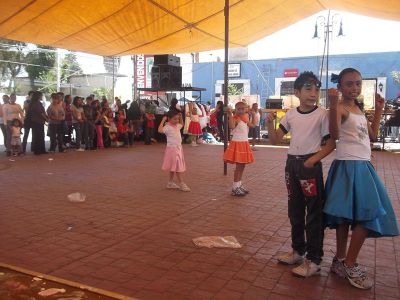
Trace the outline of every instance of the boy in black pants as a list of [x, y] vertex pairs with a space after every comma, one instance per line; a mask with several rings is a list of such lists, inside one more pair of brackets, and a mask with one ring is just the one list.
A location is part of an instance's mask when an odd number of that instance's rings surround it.
[[[291, 271], [295, 274], [304, 277], [308, 277], [319, 273], [321, 269], [320, 264], [322, 260], [324, 231], [323, 222], [324, 191], [322, 165], [319, 160], [331, 152], [334, 147], [334, 141], [329, 139], [329, 121], [327, 111], [317, 106], [321, 84], [317, 77], [311, 72], [303, 72], [294, 82], [295, 94], [300, 99], [300, 106], [287, 112], [280, 122], [279, 127], [276, 131], [273, 124], [274, 114], [269, 114], [268, 121], [269, 138], [272, 144], [280, 142], [285, 134], [291, 131], [291, 138], [285, 170], [285, 177], [288, 193], [288, 213], [291, 225], [292, 243], [293, 252], [278, 257], [278, 262], [289, 264], [303, 263]], [[328, 139], [327, 145], [321, 150], [321, 144]], [[312, 160], [306, 160], [317, 153]]]

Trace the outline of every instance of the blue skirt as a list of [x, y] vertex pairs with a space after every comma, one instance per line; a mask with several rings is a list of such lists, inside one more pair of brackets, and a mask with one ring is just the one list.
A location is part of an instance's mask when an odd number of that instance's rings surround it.
[[389, 198], [386, 190], [382, 182], [376, 173], [374, 168], [369, 161], [355, 160], [334, 160], [330, 168], [326, 184], [326, 203], [324, 208], [325, 218], [325, 227], [335, 228], [344, 223], [351, 224], [352, 228], [359, 224], [368, 230], [368, 237], [374, 237], [395, 236], [399, 235], [399, 227]]

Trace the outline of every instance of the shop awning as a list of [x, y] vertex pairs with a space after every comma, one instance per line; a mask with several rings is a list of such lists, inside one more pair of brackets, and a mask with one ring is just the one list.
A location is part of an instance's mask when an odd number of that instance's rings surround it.
[[[224, 48], [224, 0], [20, 0], [16, 1], [0, 0], [0, 37], [15, 40], [107, 56], [146, 53], [152, 54], [163, 53], [181, 53], [194, 52]], [[341, 10], [385, 19], [400, 20], [400, 0], [376, 1], [372, 0], [230, 0], [230, 47], [242, 47], [313, 14], [326, 9]]]

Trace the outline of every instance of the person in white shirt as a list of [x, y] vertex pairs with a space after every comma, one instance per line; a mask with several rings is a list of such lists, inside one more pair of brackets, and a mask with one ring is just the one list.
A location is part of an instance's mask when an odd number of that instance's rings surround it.
[[20, 105], [16, 103], [16, 95], [17, 94], [13, 93], [10, 96], [10, 103], [3, 105], [3, 121], [6, 126], [7, 135], [5, 143], [7, 153], [7, 157], [11, 155], [11, 144], [12, 130], [11, 125], [12, 127], [12, 122], [14, 119], [18, 119], [21, 123], [23, 126], [24, 115], [23, 111]]
[[[324, 185], [321, 161], [317, 161], [314, 165], [306, 166], [305, 161], [316, 153], [325, 150], [320, 148], [324, 140], [328, 140], [326, 147], [330, 149], [328, 153], [334, 149], [334, 142], [329, 137], [329, 121], [327, 111], [317, 106], [321, 84], [317, 77], [311, 72], [303, 72], [294, 82], [295, 95], [300, 99], [300, 106], [287, 112], [280, 122], [279, 128], [275, 130], [273, 122], [274, 114], [268, 114], [268, 130], [271, 143], [275, 144], [281, 141], [284, 135], [291, 132], [291, 138], [285, 170], [285, 177], [288, 193], [288, 212], [291, 225], [292, 252], [278, 257], [279, 262], [292, 265], [303, 262], [291, 271], [296, 275], [306, 277], [320, 273], [323, 250], [324, 227], [323, 220], [324, 194]], [[306, 254], [306, 260], [303, 259]]]
[[7, 135], [6, 124], [4, 123], [4, 119], [3, 114], [4, 116], [3, 109], [4, 105], [8, 104], [9, 102], [9, 97], [8, 95], [4, 95], [2, 96], [3, 102], [3, 104], [0, 103], [0, 126], [3, 136], [4, 145], [6, 145]]

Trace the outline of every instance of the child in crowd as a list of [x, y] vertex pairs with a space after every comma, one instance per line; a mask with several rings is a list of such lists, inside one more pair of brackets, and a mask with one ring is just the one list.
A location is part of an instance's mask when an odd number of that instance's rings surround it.
[[72, 120], [72, 124], [73, 128], [75, 131], [75, 140], [77, 151], [84, 151], [84, 150], [81, 146], [83, 130], [84, 126], [84, 116], [81, 97], [75, 96], [73, 100], [73, 102], [71, 106]]
[[[252, 128], [255, 126], [253, 122], [250, 122], [246, 112], [247, 108], [246, 104], [242, 102], [238, 102], [235, 106], [235, 117], [229, 109], [228, 114], [228, 118], [229, 126], [232, 130], [233, 136], [224, 154], [224, 161], [229, 163], [236, 164], [236, 167], [234, 173], [234, 180], [232, 188], [232, 195], [242, 197], [250, 192], [243, 186], [241, 181], [245, 166], [247, 164], [254, 162], [254, 157], [248, 141], [248, 135], [249, 127]], [[254, 112], [252, 112], [252, 120], [255, 121]]]
[[145, 118], [146, 122], [145, 131], [145, 144], [147, 145], [151, 145], [151, 141], [156, 142], [154, 138], [153, 139], [154, 135], [155, 119], [154, 110], [152, 107], [151, 103], [146, 103]]
[[197, 113], [197, 109], [194, 105], [193, 107], [190, 113], [189, 112], [190, 122], [188, 130], [188, 134], [191, 135], [192, 140], [191, 143], [192, 146], [198, 146], [197, 143], [199, 136], [203, 135], [202, 134], [202, 132], [199, 120], [199, 116]]
[[122, 142], [124, 147], [128, 147], [129, 142], [128, 137], [128, 132], [129, 128], [128, 126], [128, 122], [125, 117], [125, 114], [123, 110], [121, 110], [117, 112], [117, 125], [118, 141], [121, 142]]
[[22, 152], [21, 141], [21, 132], [22, 124], [20, 120], [16, 118], [12, 120], [11, 125], [11, 153], [13, 156], [17, 156], [18, 155]]
[[60, 153], [65, 153], [63, 140], [64, 136], [64, 125], [63, 123], [65, 119], [65, 111], [62, 104], [61, 106], [62, 100], [61, 95], [54, 93], [51, 96], [51, 103], [47, 110], [47, 114], [49, 118], [49, 124], [48, 131], [50, 138], [50, 147], [49, 152], [55, 152], [57, 146], [58, 144], [58, 149]]
[[255, 146], [256, 139], [260, 140], [260, 112], [258, 107], [258, 103], [253, 103], [251, 111], [254, 112], [254, 122], [255, 126], [249, 130], [249, 137], [252, 138], [252, 150], [254, 151], [258, 149]]
[[[327, 197], [324, 209], [326, 226], [336, 229], [337, 243], [337, 252], [332, 262], [331, 271], [342, 277], [346, 277], [352, 286], [362, 289], [370, 289], [373, 285], [373, 281], [369, 279], [365, 271], [357, 263], [357, 258], [364, 242], [367, 237], [390, 237], [399, 235], [399, 230], [395, 215], [387, 192], [382, 182], [376, 173], [370, 161], [371, 155], [370, 140], [376, 140], [382, 112], [384, 105], [384, 99], [377, 93], [375, 99], [375, 115], [370, 125], [359, 105], [357, 99], [361, 93], [362, 83], [362, 76], [356, 69], [348, 68], [339, 73], [338, 88], [342, 95], [342, 101], [338, 103], [338, 92], [333, 89], [329, 90], [330, 110], [330, 132], [333, 139], [338, 139], [336, 147], [336, 157], [331, 166], [326, 184], [326, 193]], [[347, 248], [349, 226], [353, 230], [349, 248]]]
[[103, 115], [99, 100], [95, 100], [92, 105], [94, 106], [94, 108], [96, 115], [95, 119], [96, 137], [96, 143], [97, 149], [102, 149], [104, 148], [103, 137]]
[[[170, 172], [169, 177], [169, 181], [167, 185], [167, 189], [179, 189], [186, 192], [190, 191], [190, 188], [183, 182], [182, 178], [182, 174], [186, 169], [182, 146], [182, 139], [180, 130], [182, 129], [183, 125], [182, 117], [181, 113], [177, 110], [171, 110], [168, 112], [168, 116], [164, 116], [158, 128], [158, 132], [166, 135], [167, 140], [167, 144], [164, 156], [164, 160], [162, 166], [162, 170]], [[173, 180], [175, 175], [176, 175], [178, 181], [178, 185]]]
[[[272, 113], [268, 115], [268, 130], [271, 143], [276, 144], [281, 141], [284, 135], [291, 131], [291, 138], [285, 170], [285, 177], [288, 193], [288, 212], [291, 225], [292, 252], [278, 257], [279, 262], [291, 265], [304, 262], [299, 266], [291, 270], [294, 274], [305, 277], [320, 273], [323, 253], [323, 240], [324, 236], [323, 215], [324, 193], [322, 165], [319, 161], [314, 165], [306, 167], [303, 162], [321, 150], [321, 143], [329, 138], [329, 123], [326, 109], [319, 108], [316, 104], [319, 98], [321, 84], [317, 77], [311, 72], [303, 72], [294, 82], [295, 95], [300, 99], [300, 106], [287, 112], [280, 122], [279, 128], [275, 130], [273, 121], [276, 116]], [[329, 149], [322, 149], [329, 153], [334, 149], [333, 141], [329, 140]], [[307, 259], [303, 262], [305, 253]], [[319, 153], [319, 158], [324, 156]]]

